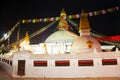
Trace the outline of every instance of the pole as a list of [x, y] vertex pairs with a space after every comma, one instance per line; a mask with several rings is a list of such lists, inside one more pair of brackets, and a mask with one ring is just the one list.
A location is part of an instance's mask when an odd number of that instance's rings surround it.
[[[18, 31], [17, 32], [18, 51], [20, 51], [20, 23], [19, 23], [19, 25], [18, 25]], [[20, 22], [20, 21], [19, 21]]]
[[10, 45], [10, 35], [8, 38], [8, 48]]

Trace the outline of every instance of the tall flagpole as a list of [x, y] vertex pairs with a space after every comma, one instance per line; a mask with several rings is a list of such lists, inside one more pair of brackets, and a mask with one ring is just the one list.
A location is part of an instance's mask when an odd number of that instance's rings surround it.
[[8, 48], [10, 45], [10, 35], [8, 38]]
[[17, 34], [17, 38], [18, 46], [18, 51], [20, 51], [20, 20], [19, 22]]

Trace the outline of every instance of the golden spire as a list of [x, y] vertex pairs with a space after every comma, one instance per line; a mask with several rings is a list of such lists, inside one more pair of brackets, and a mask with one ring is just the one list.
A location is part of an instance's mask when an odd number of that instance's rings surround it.
[[69, 28], [68, 24], [66, 20], [66, 13], [64, 9], [65, 8], [63, 8], [60, 14], [60, 21], [58, 25], [58, 29], [61, 30], [66, 29], [64, 30], [69, 30]]
[[24, 39], [24, 41], [29, 42], [29, 38], [28, 33], [27, 31]]
[[60, 14], [60, 18], [62, 16], [66, 16], [66, 12], [65, 12], [64, 8], [63, 8]]
[[82, 10], [80, 21], [79, 32], [80, 34], [81, 30], [90, 30], [90, 26], [89, 21], [87, 17], [87, 13], [84, 12], [84, 10]]

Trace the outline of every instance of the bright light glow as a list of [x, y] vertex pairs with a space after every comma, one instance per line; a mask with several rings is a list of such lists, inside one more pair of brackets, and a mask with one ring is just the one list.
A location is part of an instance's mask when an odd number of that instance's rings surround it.
[[6, 32], [4, 35], [5, 41], [9, 36]]
[[24, 39], [24, 41], [20, 43], [21, 50], [30, 50], [29, 42], [26, 42]]

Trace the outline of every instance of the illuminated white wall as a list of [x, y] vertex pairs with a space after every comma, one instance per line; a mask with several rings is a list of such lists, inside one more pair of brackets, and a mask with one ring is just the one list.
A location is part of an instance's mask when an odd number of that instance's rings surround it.
[[[89, 53], [79, 54], [56, 54], [52, 55], [48, 54], [33, 54], [32, 52], [28, 51], [22, 51], [14, 53], [14, 55], [12, 59], [13, 63], [13, 65], [11, 66], [8, 64], [1, 62], [0, 63], [2, 65], [4, 65], [4, 69], [6, 69], [6, 71], [10, 72], [14, 75], [13, 76], [20, 76], [18, 75], [17, 75], [18, 67], [18, 60], [25, 60], [25, 73], [24, 77], [28, 77], [43, 78], [77, 78], [94, 77], [119, 77], [120, 73], [120, 55], [120, 51], [114, 52], [97, 52], [97, 54], [92, 53], [88, 54]], [[91, 60], [91, 58], [94, 62], [94, 65], [92, 66], [78, 66], [78, 60]], [[61, 66], [59, 67], [55, 66], [55, 61], [58, 60], [68, 60], [70, 61], [70, 65], [68, 66]], [[102, 59], [116, 59], [117, 61], [117, 65], [102, 65]], [[37, 61], [42, 60], [46, 60], [48, 64], [46, 67], [35, 67], [33, 62], [37, 60]]]
[[69, 53], [71, 49], [71, 44], [73, 43], [46, 43], [46, 49], [43, 47], [44, 43], [40, 43], [39, 45], [30, 45], [31, 50], [33, 53], [34, 54], [62, 54]]

